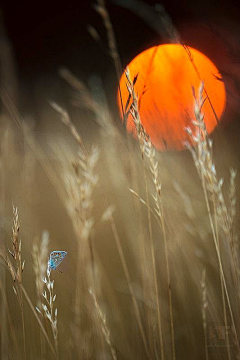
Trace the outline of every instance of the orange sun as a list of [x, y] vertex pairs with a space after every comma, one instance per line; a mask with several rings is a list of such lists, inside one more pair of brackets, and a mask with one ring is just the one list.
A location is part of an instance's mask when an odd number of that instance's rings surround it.
[[[194, 118], [194, 100], [192, 90], [193, 86], [197, 92], [200, 85], [200, 81], [203, 80], [208, 96], [203, 107], [203, 112], [205, 115], [205, 122], [208, 133], [211, 133], [222, 116], [226, 102], [226, 96], [225, 87], [218, 70], [214, 64], [202, 53], [192, 48], [188, 47], [188, 53], [182, 45], [174, 44], [167, 44], [150, 48], [140, 54], [132, 60], [128, 66], [132, 80], [137, 76], [135, 87], [135, 91], [138, 97], [139, 109], [142, 123], [153, 144], [157, 149], [162, 151], [171, 150], [182, 150], [184, 147], [183, 142], [189, 139], [184, 128], [189, 126], [193, 129], [192, 121]], [[124, 73], [120, 81], [120, 85], [122, 104], [118, 92], [118, 104], [121, 114], [126, 105], [129, 94], [126, 85], [126, 78]], [[127, 130], [136, 136], [135, 125], [130, 114], [127, 119]]]

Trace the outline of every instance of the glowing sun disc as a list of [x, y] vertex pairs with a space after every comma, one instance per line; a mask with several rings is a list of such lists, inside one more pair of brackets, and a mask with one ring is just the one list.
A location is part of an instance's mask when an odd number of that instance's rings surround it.
[[[186, 51], [182, 45], [174, 44], [167, 44], [153, 47], [143, 52], [133, 59], [128, 66], [132, 81], [136, 75], [137, 79], [135, 86], [135, 90], [139, 100], [139, 110], [142, 123], [153, 144], [157, 149], [162, 151], [171, 150], [182, 150], [184, 147], [183, 142], [190, 139], [184, 129], [188, 126], [194, 129], [192, 122], [194, 118], [194, 100], [192, 90], [193, 86], [197, 93], [202, 79], [209, 98], [205, 102], [203, 109], [205, 116], [205, 122], [208, 133], [213, 131], [221, 117], [225, 108], [226, 102], [226, 93], [224, 84], [217, 68], [208, 57], [197, 50], [188, 47], [189, 52]], [[126, 85], [126, 78], [124, 73], [120, 80], [120, 86], [123, 108], [124, 109], [128, 99], [129, 94]], [[130, 114], [127, 120], [127, 130], [136, 136], [135, 125]], [[120, 97], [118, 91], [118, 105], [122, 116], [122, 107], [120, 103]]]

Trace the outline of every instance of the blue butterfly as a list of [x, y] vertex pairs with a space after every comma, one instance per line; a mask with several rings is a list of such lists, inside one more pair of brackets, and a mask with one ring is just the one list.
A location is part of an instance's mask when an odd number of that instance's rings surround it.
[[[65, 251], [54, 251], [50, 253], [50, 257], [48, 261], [48, 268], [51, 272], [51, 270], [56, 270], [59, 265], [63, 260], [67, 254], [67, 252]], [[59, 268], [58, 270], [60, 271]]]

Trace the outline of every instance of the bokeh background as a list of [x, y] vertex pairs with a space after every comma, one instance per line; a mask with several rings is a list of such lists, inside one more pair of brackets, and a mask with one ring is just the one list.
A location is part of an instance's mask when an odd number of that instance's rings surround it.
[[[114, 359], [111, 349], [115, 350], [117, 359], [162, 359], [156, 321], [157, 311], [147, 208], [128, 191], [131, 187], [146, 201], [146, 183], [151, 204], [154, 188], [148, 163], [143, 162], [138, 142], [125, 133], [119, 117], [116, 101], [118, 79], [108, 49], [107, 35], [101, 18], [93, 7], [94, 1], [69, 1], [67, 2], [1, 2], [0, 45], [0, 82], [1, 94], [8, 94], [10, 99], [2, 97], [0, 126], [1, 168], [1, 248], [5, 250], [12, 247], [12, 205], [18, 206], [22, 244], [22, 257], [26, 260], [23, 276], [23, 283], [34, 307], [37, 303], [34, 267], [32, 252], [33, 243], [41, 244], [42, 233], [46, 230], [50, 233], [48, 252], [55, 250], [65, 250], [69, 253], [61, 266], [63, 273], [53, 272], [54, 290], [57, 294], [59, 359]], [[162, 1], [165, 12], [158, 18], [155, 1], [113, 0], [106, 3], [114, 29], [123, 68], [139, 53], [151, 46], [171, 41], [167, 28], [173, 26], [184, 43], [203, 52], [216, 64], [222, 75], [227, 90], [227, 107], [221, 123], [211, 136], [214, 142], [213, 156], [219, 178], [225, 178], [223, 192], [227, 200], [229, 189], [229, 168], [239, 170], [240, 100], [240, 46], [239, 29], [240, 7], [236, 1]], [[225, 329], [223, 314], [219, 269], [201, 183], [189, 151], [156, 153], [162, 187], [162, 197], [169, 252], [175, 335], [176, 359], [206, 359], [202, 314], [203, 302], [202, 272], [206, 268], [207, 299], [207, 341], [211, 341], [211, 328]], [[13, 282], [2, 260], [1, 268], [1, 359], [50, 359], [54, 357], [42, 335], [33, 313], [25, 298], [24, 305], [26, 351], [24, 356], [21, 314], [12, 288]], [[69, 130], [62, 124], [56, 111], [50, 106], [49, 101], [54, 101], [68, 111], [72, 122], [81, 135], [89, 154], [94, 143], [99, 149], [99, 160], [93, 170], [99, 178], [91, 198], [90, 216], [95, 222], [87, 243], [82, 242], [82, 222], [75, 219], [74, 206], [82, 209], [82, 198], [78, 199], [81, 184], [85, 182], [83, 174], [78, 178], [71, 163], [78, 160], [79, 146]], [[153, 217], [152, 222], [159, 299], [162, 316], [165, 359], [173, 359], [171, 349], [170, 320], [168, 304], [168, 285], [163, 235]], [[223, 341], [214, 333], [217, 344], [214, 348], [208, 347], [208, 356], [212, 359], [238, 359], [236, 340], [230, 331], [230, 356], [227, 350], [225, 334]], [[130, 275], [130, 284], [137, 301], [151, 356], [146, 354], [121, 256], [114, 229], [118, 234]], [[238, 319], [238, 306], [226, 241], [224, 234], [220, 231], [224, 263], [234, 315]], [[67, 83], [59, 71], [64, 68], [68, 70], [88, 87], [89, 93], [99, 105], [96, 113], [86, 97]], [[111, 346], [106, 342], [101, 317], [88, 291], [89, 287], [94, 288], [100, 309], [106, 317], [107, 326], [110, 332]], [[114, 223], [101, 221], [102, 215], [109, 205], [114, 205]], [[237, 211], [234, 227], [235, 234], [239, 229], [239, 205], [237, 201]], [[51, 326], [40, 317], [52, 342]], [[74, 193], [69, 192], [69, 183], [73, 184]], [[231, 324], [229, 311], [227, 311], [228, 324]], [[150, 20], [140, 15], [150, 14]], [[236, 200], [240, 192], [236, 189]]]

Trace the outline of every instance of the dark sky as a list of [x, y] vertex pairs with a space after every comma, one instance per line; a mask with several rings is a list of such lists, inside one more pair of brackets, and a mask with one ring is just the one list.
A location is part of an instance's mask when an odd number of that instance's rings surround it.
[[[89, 73], [93, 71], [107, 72], [109, 65], [109, 60], [106, 55], [95, 43], [86, 30], [86, 26], [90, 24], [97, 28], [105, 44], [105, 34], [100, 17], [93, 9], [94, 1], [86, 0], [70, 0], [61, 2], [56, 0], [35, 2], [31, 1], [12, 2], [4, 0], [1, 5], [8, 35], [12, 43], [19, 72], [25, 76], [47, 72], [52, 72], [60, 66], [65, 65], [80, 73]], [[225, 1], [221, 0], [215, 1], [164, 0], [162, 2], [181, 34], [181, 28], [193, 23], [197, 25], [206, 23], [217, 22], [217, 26], [230, 28], [239, 22], [240, 14], [239, 7], [232, 1]], [[130, 11], [116, 5], [110, 0], [107, 3], [117, 37], [121, 56], [124, 64], [140, 51], [149, 46], [163, 41], [150, 27]], [[147, 0], [147, 4], [154, 5], [156, 1]], [[197, 46], [198, 39], [191, 39]]]
[[[116, 77], [110, 58], [107, 53], [107, 46], [106, 33], [100, 17], [93, 8], [94, 1], [86, 0], [70, 0], [61, 2], [56, 0], [35, 2], [31, 1], [12, 2], [3, 0], [1, 5], [6, 31], [12, 45], [21, 92], [29, 87], [31, 93], [35, 80], [41, 78], [46, 79], [58, 78], [58, 69], [64, 65], [85, 82], [93, 74], [99, 74], [105, 83], [110, 83], [110, 94], [116, 87]], [[198, 0], [194, 1], [184, 0], [163, 0], [162, 3], [185, 43], [203, 52], [210, 57], [223, 74], [229, 96], [230, 112], [239, 112], [240, 82], [240, 28], [239, 24], [240, 14], [240, 8], [239, 1], [213, 0]], [[157, 33], [143, 20], [127, 8], [116, 5], [116, 1], [121, 1], [126, 4], [130, 4], [135, 0], [107, 0], [107, 5], [115, 31], [123, 66], [141, 51], [153, 45], [163, 43], [168, 40]], [[101, 37], [101, 46], [97, 45], [86, 29], [88, 25], [94, 26], [98, 31]], [[153, 0], [148, 0], [144, 2], [153, 7], [157, 2]]]

